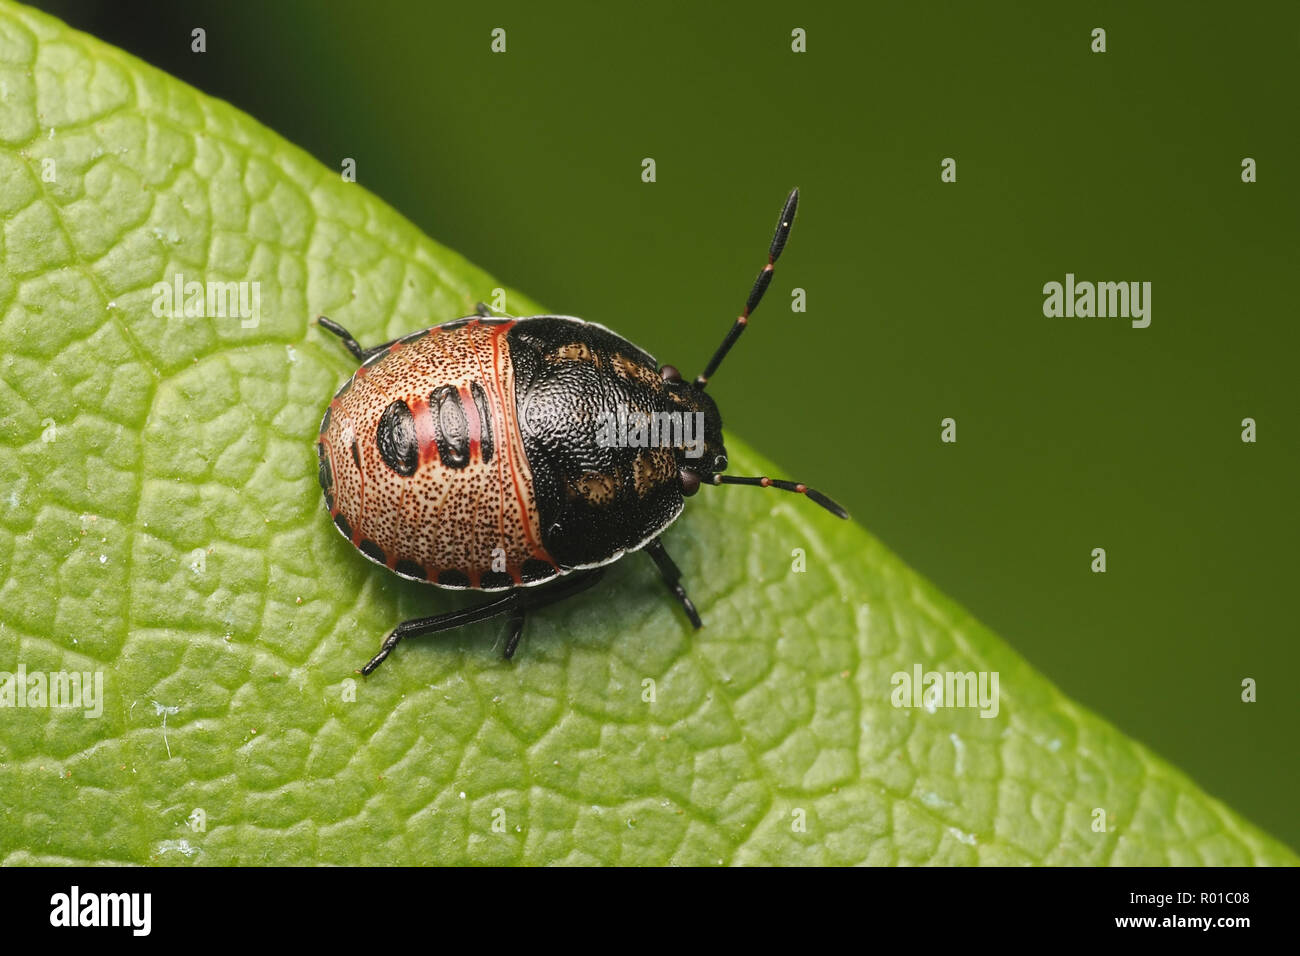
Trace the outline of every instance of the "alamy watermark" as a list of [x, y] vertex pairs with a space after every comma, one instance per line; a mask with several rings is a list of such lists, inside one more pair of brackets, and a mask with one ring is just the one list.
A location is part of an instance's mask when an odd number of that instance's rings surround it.
[[1151, 281], [1115, 282], [1076, 281], [1074, 273], [1066, 273], [1065, 282], [1049, 281], [1043, 287], [1044, 302], [1042, 310], [1045, 317], [1097, 317], [1102, 318], [1113, 317], [1130, 319], [1133, 328], [1147, 328], [1151, 322], [1151, 307], [1152, 285]]
[[196, 280], [186, 281], [183, 273], [176, 273], [171, 283], [164, 281], [156, 282], [151, 290], [154, 297], [152, 308], [154, 316], [162, 318], [229, 318], [239, 317], [241, 328], [256, 328], [260, 322], [261, 312], [260, 281], [223, 282], [212, 280], [201, 282]]
[[981, 718], [995, 718], [999, 711], [999, 672], [923, 671], [922, 664], [916, 663], [910, 673], [906, 671], [895, 672], [891, 677], [892, 690], [891, 703], [895, 708], [920, 707], [932, 712], [939, 708], [966, 707], [979, 709]]
[[704, 412], [681, 412], [675, 411], [648, 413], [629, 409], [620, 402], [614, 412], [601, 411], [596, 424], [596, 442], [601, 447], [666, 448], [683, 448], [687, 458], [700, 458], [704, 452]]
[[82, 709], [88, 719], [100, 718], [103, 711], [103, 672], [27, 671], [25, 664], [19, 663], [16, 673], [0, 671], [0, 708], [45, 708]]
[[67, 893], [54, 893], [50, 899], [51, 910], [49, 920], [51, 927], [116, 927], [129, 928], [135, 936], [148, 936], [151, 931], [151, 892], [98, 893], [81, 891], [80, 886], [73, 884]]

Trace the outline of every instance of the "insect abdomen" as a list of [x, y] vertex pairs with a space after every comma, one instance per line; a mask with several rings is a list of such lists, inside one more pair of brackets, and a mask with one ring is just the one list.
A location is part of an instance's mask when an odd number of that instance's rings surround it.
[[493, 590], [552, 579], [560, 570], [543, 545], [533, 478], [518, 427], [514, 374], [507, 337], [514, 320], [458, 321], [404, 338], [362, 366], [334, 398], [324, 418], [319, 441], [320, 479], [335, 526], [364, 554], [400, 574], [444, 586]]

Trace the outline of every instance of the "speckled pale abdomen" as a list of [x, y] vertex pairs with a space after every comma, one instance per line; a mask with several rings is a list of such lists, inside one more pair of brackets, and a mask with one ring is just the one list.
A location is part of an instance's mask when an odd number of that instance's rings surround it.
[[322, 424], [318, 450], [327, 505], [339, 530], [368, 557], [406, 577], [454, 588], [501, 589], [553, 579], [560, 571], [543, 546], [533, 482], [518, 423], [514, 372], [506, 337], [515, 320], [479, 319], [451, 323], [406, 336], [363, 365], [333, 398]]

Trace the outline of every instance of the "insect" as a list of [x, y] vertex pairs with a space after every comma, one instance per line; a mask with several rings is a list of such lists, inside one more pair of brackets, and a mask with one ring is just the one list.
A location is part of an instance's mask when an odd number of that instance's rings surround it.
[[601, 325], [566, 316], [501, 317], [480, 302], [475, 313], [365, 349], [342, 326], [321, 315], [318, 319], [362, 364], [326, 408], [317, 443], [320, 482], [330, 516], [340, 532], [368, 558], [403, 577], [450, 588], [504, 593], [476, 606], [401, 622], [361, 672], [371, 674], [402, 640], [506, 615], [510, 623], [504, 658], [514, 656], [528, 613], [580, 593], [598, 582], [608, 564], [635, 550], [647, 554], [695, 629], [703, 624], [660, 537], [702, 485], [752, 485], [800, 493], [842, 518], [848, 515], [836, 502], [800, 482], [728, 475], [721, 416], [705, 387], [743, 332], [766, 291], [791, 229], [799, 197], [795, 189], [784, 204], [768, 255], [742, 311], [704, 369], [693, 381]]

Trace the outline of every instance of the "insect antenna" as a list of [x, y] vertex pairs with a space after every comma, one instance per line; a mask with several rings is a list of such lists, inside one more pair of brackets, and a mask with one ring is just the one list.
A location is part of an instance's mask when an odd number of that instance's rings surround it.
[[747, 326], [749, 317], [761, 301], [771, 281], [775, 265], [787, 241], [795, 215], [799, 196], [798, 189], [794, 188], [786, 199], [769, 250], [768, 261], [758, 275], [749, 295], [743, 312], [737, 319], [701, 374], [695, 380], [695, 386], [702, 390]]
[[716, 474], [712, 478], [712, 483], [716, 485], [725, 484], [746, 485], [762, 487], [772, 487], [805, 495], [813, 501], [838, 517], [845, 519], [849, 517], [845, 509], [826, 495], [802, 483], [765, 477], [744, 477]]

